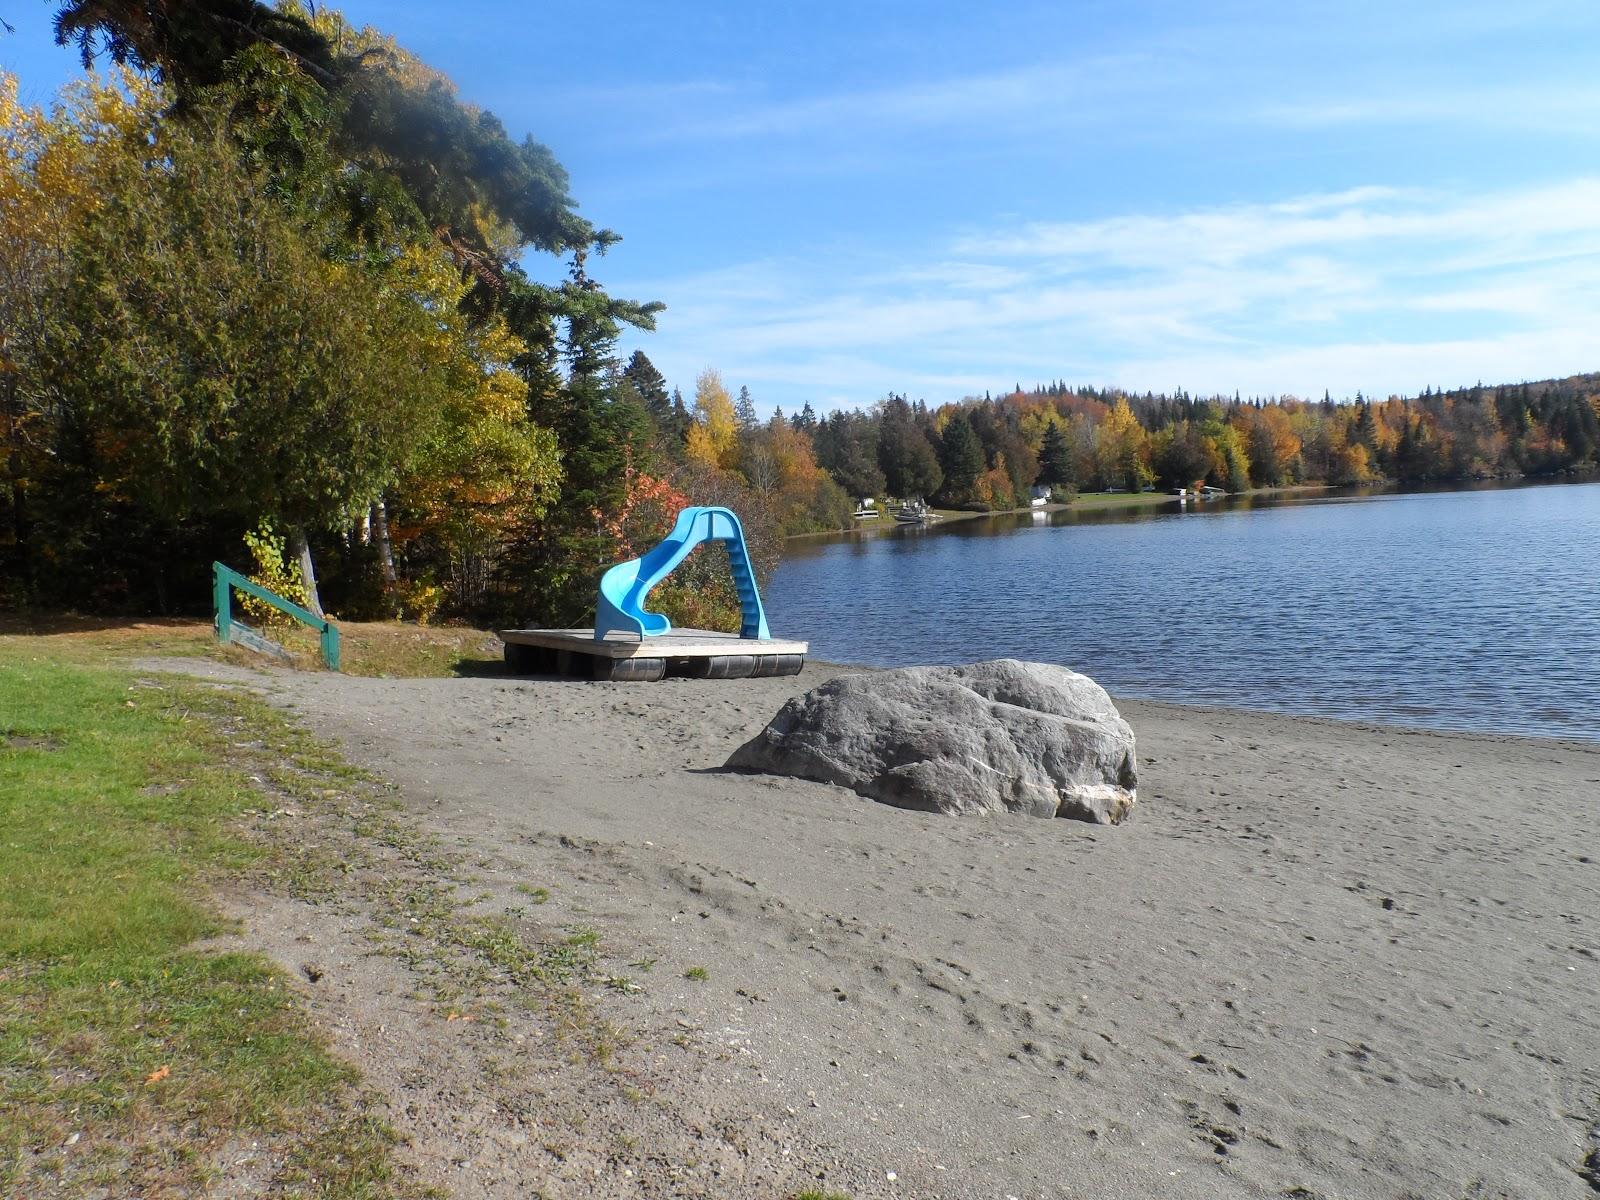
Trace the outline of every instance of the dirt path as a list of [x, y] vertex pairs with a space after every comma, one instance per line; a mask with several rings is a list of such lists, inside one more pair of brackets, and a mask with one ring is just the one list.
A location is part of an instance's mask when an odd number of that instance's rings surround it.
[[[1017, 818], [965, 822], [893, 810], [823, 785], [720, 773], [719, 763], [793, 692], [824, 677], [811, 668], [801, 680], [613, 685], [499, 679], [385, 680], [265, 673], [268, 691], [399, 787], [408, 826], [457, 851], [482, 906], [543, 931], [596, 931], [608, 987], [585, 984], [595, 1013], [619, 1032], [617, 1098], [587, 1094], [593, 1061], [569, 1072], [513, 1018], [461, 1022], [407, 997], [412, 971], [363, 949], [372, 914], [349, 914], [349, 929], [301, 906], [247, 912], [250, 934], [290, 962], [308, 935], [336, 968], [311, 989], [347, 1049], [391, 1100], [431, 1172], [476, 1194], [789, 1196], [816, 1178], [856, 1197], [1589, 1196], [1584, 1165], [1600, 1115], [1600, 1030], [1592, 1011], [1600, 970], [1600, 848], [1592, 834], [1600, 786], [1600, 748], [1396, 731], [1329, 722], [1127, 703], [1142, 756], [1139, 813], [1119, 829]], [[574, 1134], [559, 1154], [498, 1098], [506, 1089]]]

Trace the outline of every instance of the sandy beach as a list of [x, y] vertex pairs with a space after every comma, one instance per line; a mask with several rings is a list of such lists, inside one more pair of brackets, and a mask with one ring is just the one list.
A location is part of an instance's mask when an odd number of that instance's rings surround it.
[[[253, 683], [397, 787], [409, 819], [475, 858], [490, 889], [548, 888], [537, 921], [594, 926], [615, 962], [654, 962], [642, 993], [604, 998], [607, 1018], [637, 1032], [636, 1072], [679, 1071], [658, 1048], [672, 1032], [706, 1063], [680, 1104], [759, 1127], [740, 1164], [704, 1195], [793, 1195], [792, 1158], [820, 1157], [826, 1185], [858, 1197], [1576, 1197], [1600, 1189], [1600, 838], [1600, 747], [1122, 702], [1140, 746], [1139, 804], [1131, 822], [1115, 828], [1030, 818], [954, 819], [892, 809], [831, 786], [721, 771], [722, 762], [793, 694], [845, 669], [811, 665], [799, 679], [603, 684], [494, 677], [392, 680], [189, 665], [184, 668]], [[456, 1119], [439, 1105], [408, 1108], [382, 1064], [416, 1052], [411, 1033], [356, 1007], [337, 1019], [339, 1044], [365, 1067], [419, 1147]], [[472, 1164], [423, 1161], [418, 1169], [464, 1196], [515, 1194], [504, 1160], [543, 1151], [497, 1134], [490, 1112], [455, 1138]], [[268, 947], [324, 917], [244, 909], [245, 937]], [[555, 1195], [702, 1195], [621, 1174]], [[351, 953], [348, 972], [387, 986]]]

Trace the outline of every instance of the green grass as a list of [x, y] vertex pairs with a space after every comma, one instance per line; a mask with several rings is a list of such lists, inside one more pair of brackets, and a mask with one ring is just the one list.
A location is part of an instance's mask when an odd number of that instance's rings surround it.
[[[445, 677], [462, 671], [479, 672], [498, 670], [504, 659], [490, 632], [465, 626], [422, 626], [397, 622], [341, 622], [334, 618], [341, 631], [341, 670], [351, 675], [398, 678]], [[298, 625], [270, 633], [295, 655], [295, 664], [304, 669], [320, 669], [316, 633]], [[235, 651], [246, 655], [246, 661], [261, 661], [249, 651]]]
[[703, 966], [696, 965], [688, 968], [684, 973], [684, 978], [693, 981], [705, 981], [709, 979], [709, 971]]
[[1168, 493], [1154, 492], [1150, 493], [1079, 493], [1068, 507], [1074, 511], [1156, 506], [1176, 503], [1176, 497]]
[[[218, 645], [210, 622], [192, 619], [106, 619], [50, 614], [30, 616], [0, 615], [0, 655], [11, 649], [36, 662], [59, 662], [96, 665], [147, 656], [210, 657], [249, 666], [280, 664], [237, 645]], [[342, 671], [351, 675], [400, 677], [445, 677], [459, 673], [495, 673], [503, 658], [491, 632], [464, 626], [421, 626], [399, 622], [344, 622], [336, 619], [342, 638]], [[316, 634], [302, 626], [292, 624], [266, 632], [289, 650], [294, 668], [322, 670]]]
[[228, 698], [195, 684], [137, 678], [126, 671], [64, 662], [45, 639], [0, 638], [0, 1001], [0, 1195], [97, 1195], [109, 1183], [128, 1194], [197, 1193], [252, 1140], [262, 1144], [274, 1194], [353, 1198], [404, 1193], [391, 1174], [388, 1129], [364, 1111], [352, 1074], [309, 1035], [285, 979], [257, 955], [206, 952], [193, 944], [226, 928], [205, 899], [207, 888], [257, 864], [265, 852], [236, 833], [241, 813], [262, 806], [262, 795], [243, 772], [227, 764], [229, 744], [253, 736], [238, 724], [227, 738], [205, 716], [229, 709]]

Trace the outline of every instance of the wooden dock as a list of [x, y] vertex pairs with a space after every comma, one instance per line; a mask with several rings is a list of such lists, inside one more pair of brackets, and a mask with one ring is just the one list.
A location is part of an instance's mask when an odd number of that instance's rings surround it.
[[802, 667], [809, 643], [782, 639], [744, 639], [725, 633], [694, 629], [676, 629], [665, 635], [640, 639], [615, 636], [596, 642], [593, 629], [507, 629], [498, 632], [505, 645], [506, 670], [512, 675], [549, 675], [615, 681], [655, 681], [670, 675], [714, 680], [797, 675]]

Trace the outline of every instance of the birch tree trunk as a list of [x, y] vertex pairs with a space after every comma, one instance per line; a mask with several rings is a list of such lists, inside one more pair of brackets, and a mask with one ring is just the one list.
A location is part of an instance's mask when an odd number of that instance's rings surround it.
[[307, 598], [307, 607], [312, 614], [320, 619], [326, 619], [326, 615], [320, 601], [313, 560], [304, 529], [296, 526], [290, 533], [291, 548], [299, 563]]
[[372, 508], [372, 525], [374, 540], [378, 550], [383, 579], [386, 587], [393, 587], [398, 580], [394, 564], [385, 502], [381, 499]]

